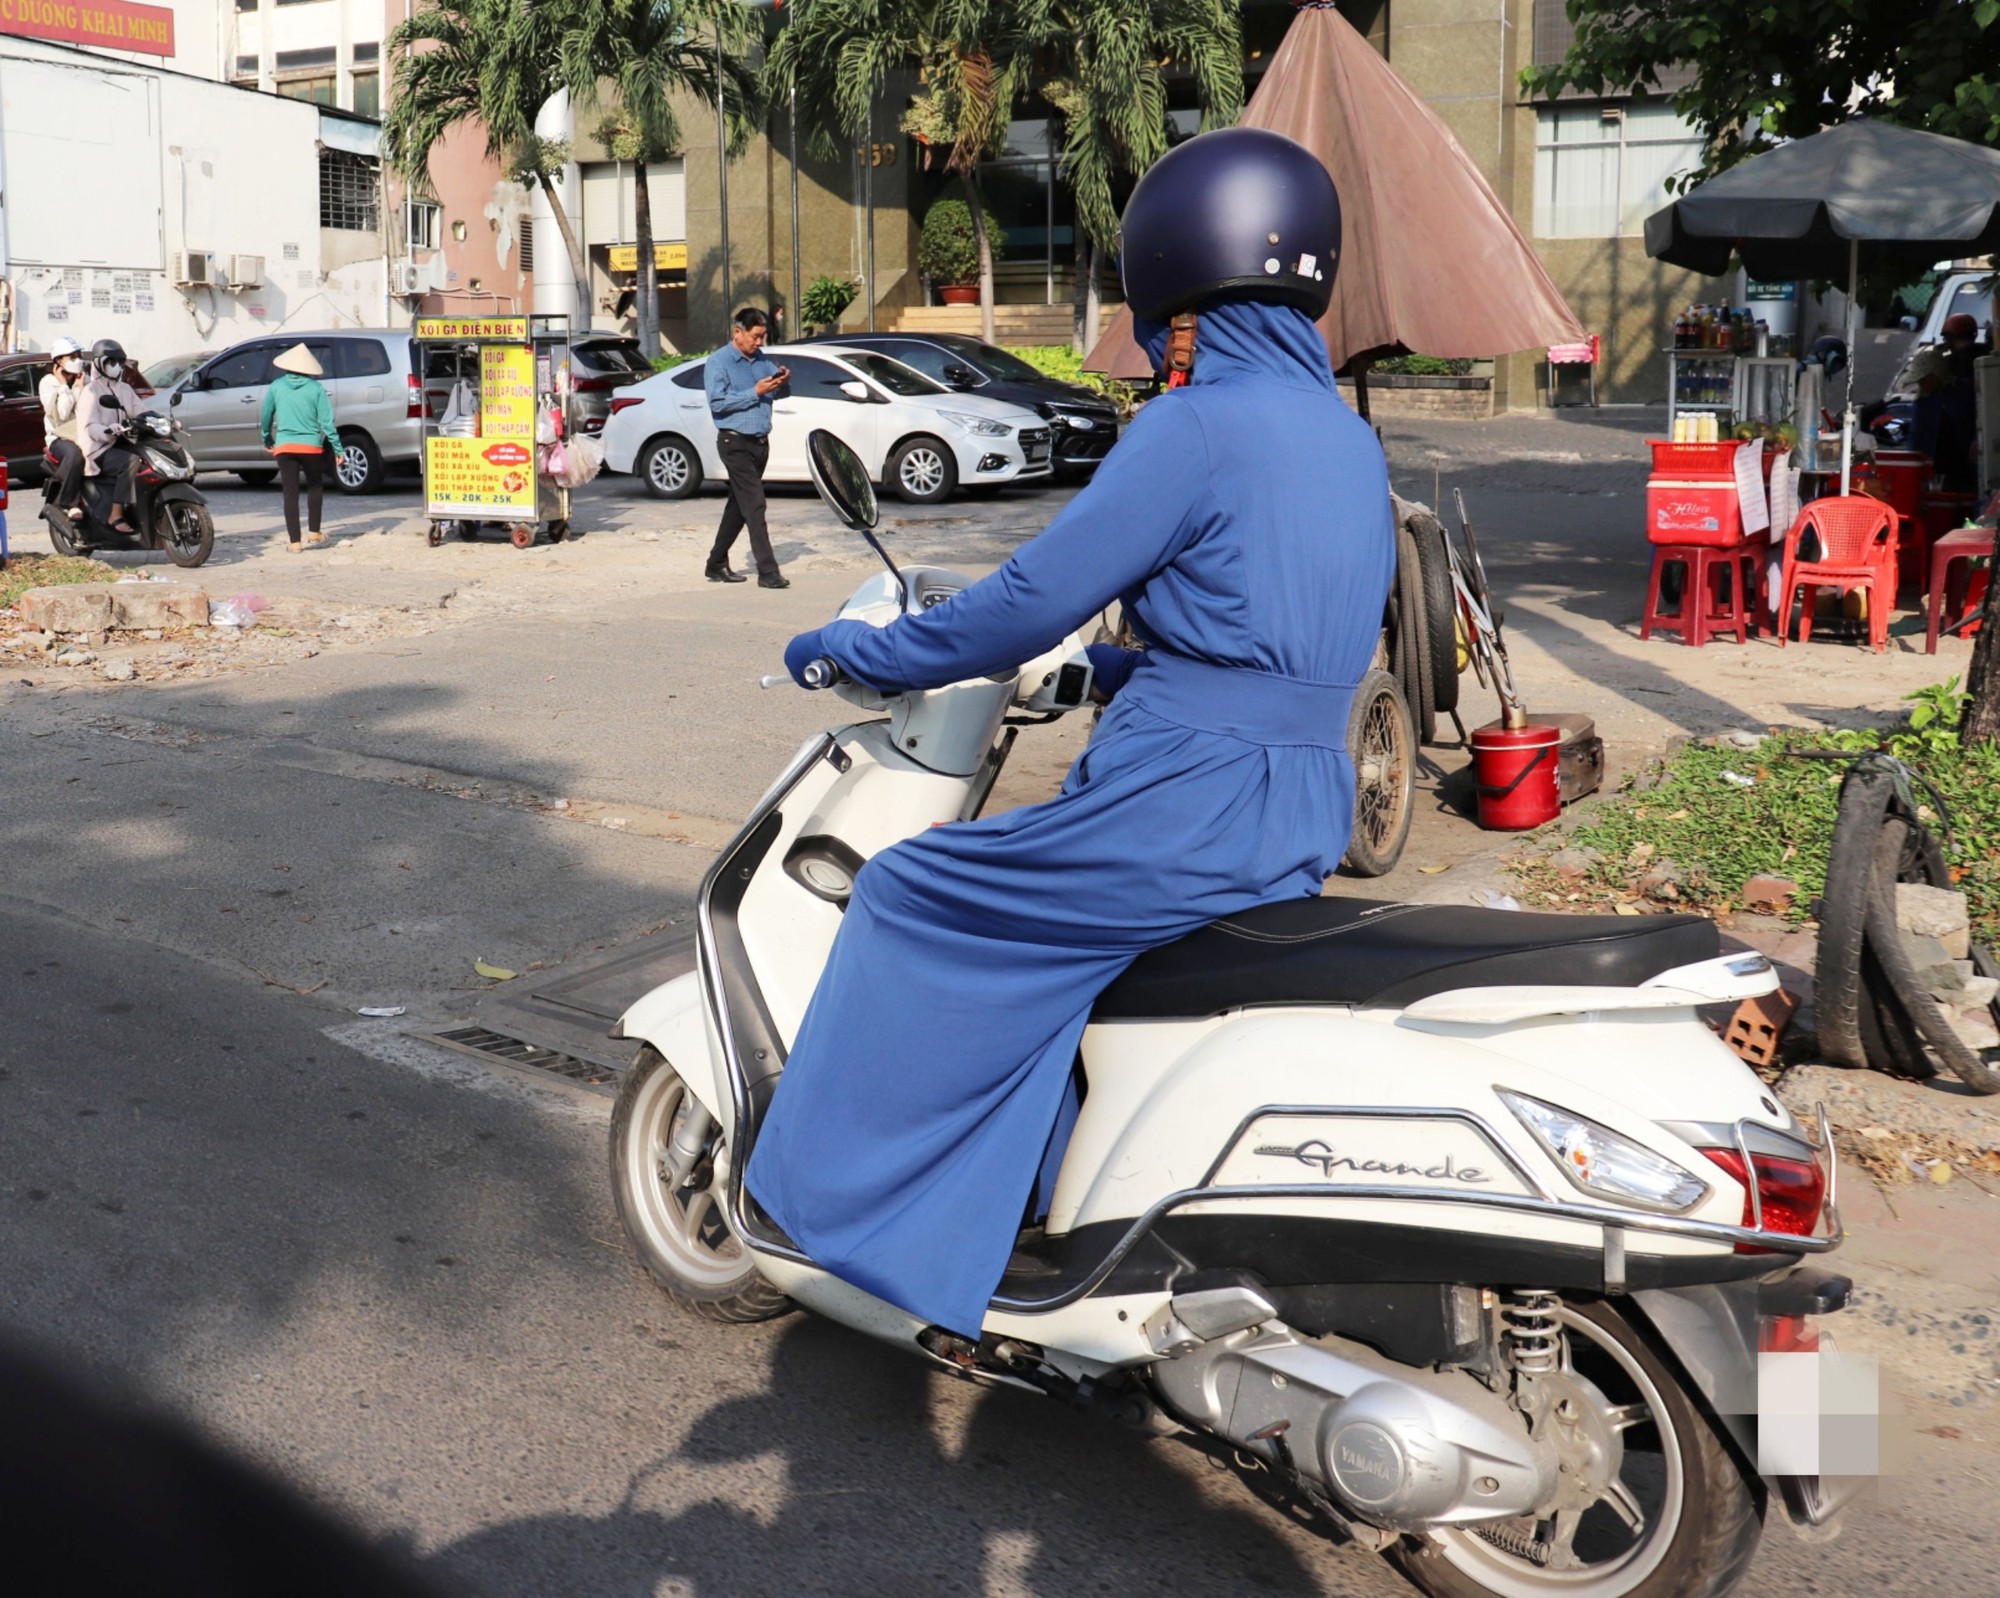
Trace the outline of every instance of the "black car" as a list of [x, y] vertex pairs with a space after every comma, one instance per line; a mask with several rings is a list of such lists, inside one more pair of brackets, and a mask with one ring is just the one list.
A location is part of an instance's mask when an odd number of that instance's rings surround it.
[[1087, 473], [1102, 459], [1118, 436], [1118, 408], [1097, 391], [1049, 377], [1002, 349], [965, 335], [893, 333], [859, 334], [841, 333], [804, 341], [836, 343], [846, 347], [879, 351], [912, 367], [951, 388], [1028, 407], [1050, 422], [1053, 439], [1053, 463], [1058, 472]]

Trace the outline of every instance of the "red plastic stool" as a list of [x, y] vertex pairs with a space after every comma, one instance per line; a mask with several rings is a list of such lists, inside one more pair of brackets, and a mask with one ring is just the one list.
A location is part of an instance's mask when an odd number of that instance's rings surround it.
[[[1702, 647], [1713, 633], [1733, 630], [1737, 643], [1747, 642], [1761, 579], [1759, 568], [1769, 545], [1759, 539], [1724, 547], [1690, 544], [1653, 544], [1653, 563], [1639, 636], [1649, 640], [1654, 629], [1679, 632], [1688, 646]], [[1687, 571], [1679, 612], [1664, 612], [1659, 608], [1663, 569], [1671, 562], [1681, 562]], [[1727, 601], [1720, 596], [1724, 575], [1729, 576]]]
[[1935, 654], [1937, 650], [1951, 569], [1955, 563], [1981, 556], [1991, 557], [1995, 554], [1996, 534], [1992, 528], [1962, 528], [1940, 537], [1931, 545], [1928, 602], [1926, 653]]

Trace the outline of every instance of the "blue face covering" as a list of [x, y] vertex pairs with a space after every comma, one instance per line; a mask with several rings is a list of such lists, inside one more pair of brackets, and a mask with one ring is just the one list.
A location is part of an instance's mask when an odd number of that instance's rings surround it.
[[[1334, 385], [1326, 343], [1312, 319], [1295, 307], [1227, 298], [1197, 306], [1196, 354], [1191, 383], [1198, 385], [1253, 374], [1331, 391]], [[1134, 316], [1133, 335], [1157, 371], [1164, 371], [1169, 324]]]

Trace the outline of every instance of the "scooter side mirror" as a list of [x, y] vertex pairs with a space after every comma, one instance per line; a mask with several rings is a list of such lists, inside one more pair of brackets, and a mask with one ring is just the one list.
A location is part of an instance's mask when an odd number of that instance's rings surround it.
[[100, 396], [98, 403], [101, 408], [120, 409], [120, 403], [114, 395], [107, 393]]
[[841, 521], [854, 530], [866, 532], [875, 526], [880, 516], [874, 488], [864, 466], [852, 448], [828, 430], [815, 428], [808, 436], [807, 447], [809, 470], [816, 490]]

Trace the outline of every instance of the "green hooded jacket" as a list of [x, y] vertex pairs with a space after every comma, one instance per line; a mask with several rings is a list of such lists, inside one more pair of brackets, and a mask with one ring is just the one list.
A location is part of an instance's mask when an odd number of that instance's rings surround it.
[[295, 445], [321, 444], [335, 452], [341, 447], [329, 392], [318, 380], [295, 373], [280, 373], [266, 390], [261, 413], [261, 434], [266, 449], [288, 444]]

